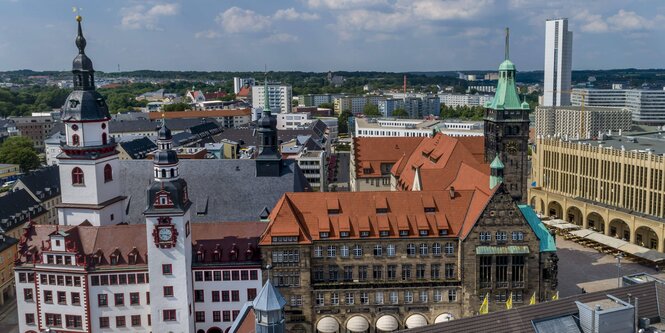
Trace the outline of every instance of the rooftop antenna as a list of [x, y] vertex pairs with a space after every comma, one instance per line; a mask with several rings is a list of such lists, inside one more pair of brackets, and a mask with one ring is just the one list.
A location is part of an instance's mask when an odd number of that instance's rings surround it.
[[407, 77], [405, 73], [403, 80], [403, 90], [406, 98], [407, 86]]
[[509, 58], [509, 29], [507, 26], [505, 29], [505, 60], [508, 60]]

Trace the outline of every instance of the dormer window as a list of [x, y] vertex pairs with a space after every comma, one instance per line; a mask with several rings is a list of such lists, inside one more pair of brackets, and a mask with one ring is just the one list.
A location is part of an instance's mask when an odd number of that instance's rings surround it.
[[389, 231], [385, 230], [383, 230], [379, 232], [379, 236], [382, 237], [388, 237], [389, 235]]
[[379, 214], [384, 214], [388, 213], [388, 208], [376, 208], [376, 213]]
[[213, 253], [213, 261], [217, 262], [221, 261], [221, 251], [219, 250], [215, 250]]
[[114, 254], [110, 256], [110, 264], [113, 265], [117, 265], [118, 263], [118, 255], [116, 254]]
[[160, 205], [167, 205], [168, 203], [168, 199], [166, 195], [163, 195], [159, 196], [159, 199]]
[[200, 262], [204, 262], [205, 258], [205, 252], [200, 250], [198, 251], [197, 252], [197, 261]]
[[368, 231], [361, 231], [360, 233], [360, 237], [364, 237], [362, 238], [368, 237], [370, 236], [370, 232]]
[[419, 230], [419, 235], [422, 236], [428, 236], [428, 230]]
[[329, 232], [320, 232], [320, 238], [329, 238]]
[[448, 230], [446, 229], [443, 229], [439, 230], [439, 235], [443, 236], [444, 235], [448, 235]]
[[340, 231], [340, 237], [342, 238], [346, 238], [350, 237], [350, 232], [346, 231], [342, 231], [341, 233]]
[[331, 215], [335, 215], [339, 214], [339, 209], [328, 209], [328, 214]]
[[436, 208], [434, 207], [425, 207], [424, 210], [425, 213], [434, 213], [436, 212]]
[[128, 263], [131, 265], [135, 265], [136, 263], [136, 255], [137, 257], [136, 253], [130, 253], [128, 257]]
[[400, 230], [399, 232], [399, 236], [402, 237], [410, 236], [409, 235], [409, 230]]

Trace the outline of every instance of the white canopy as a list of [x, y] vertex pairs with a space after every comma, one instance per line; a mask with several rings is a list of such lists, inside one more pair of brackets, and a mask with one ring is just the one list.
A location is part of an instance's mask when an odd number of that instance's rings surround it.
[[413, 314], [407, 318], [406, 323], [407, 328], [415, 328], [425, 326], [427, 325], [427, 321], [425, 317], [423, 315], [417, 314]]
[[317, 329], [319, 332], [326, 333], [337, 333], [339, 329], [339, 324], [335, 318], [331, 317], [325, 317], [320, 320], [319, 321], [317, 325]]
[[453, 315], [449, 313], [443, 313], [436, 317], [434, 323], [440, 323], [449, 321], [454, 319]]
[[397, 330], [399, 326], [398, 322], [396, 318], [390, 315], [383, 315], [377, 320], [376, 324], [376, 328], [382, 331], [388, 332]]
[[352, 316], [348, 321], [346, 325], [346, 327], [349, 331], [354, 332], [362, 332], [366, 331], [369, 327], [369, 323], [368, 322], [364, 317], [360, 316]]

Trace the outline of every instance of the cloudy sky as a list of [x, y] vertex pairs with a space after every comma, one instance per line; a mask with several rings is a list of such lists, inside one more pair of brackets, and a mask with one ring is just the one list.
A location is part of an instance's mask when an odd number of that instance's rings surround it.
[[74, 46], [75, 24], [72, 6], [81, 6], [85, 33], [88, 43], [87, 53], [91, 56], [97, 69], [106, 71], [143, 69], [244, 71], [263, 70], [265, 64], [270, 70], [327, 71], [334, 70], [417, 71], [495, 69], [503, 58], [503, 27], [511, 27], [511, 57], [520, 70], [537, 70], [543, 67], [545, 19], [568, 16], [570, 28], [574, 33], [573, 64], [574, 69], [645, 68], [662, 68], [665, 51], [665, 1], [659, 0], [318, 0], [196, 0], [192, 1], [112, 0], [65, 1], [57, 0], [0, 0], [0, 70], [28, 69], [41, 70], [68, 70], [76, 51]]

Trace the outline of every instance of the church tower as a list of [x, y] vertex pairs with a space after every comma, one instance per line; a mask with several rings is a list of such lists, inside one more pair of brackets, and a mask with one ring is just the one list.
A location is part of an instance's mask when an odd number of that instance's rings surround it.
[[259, 148], [258, 155], [256, 159], [256, 171], [258, 177], [279, 177], [281, 173], [281, 155], [278, 148], [276, 124], [276, 118], [272, 116], [269, 105], [269, 101], [267, 93], [268, 89], [267, 84], [267, 76], [263, 87], [266, 92], [266, 97], [264, 100], [264, 106], [262, 116], [257, 122], [259, 141]]
[[108, 123], [111, 117], [104, 99], [95, 89], [93, 64], [90, 58], [85, 54], [86, 40], [83, 35], [81, 25], [82, 17], [77, 15], [78, 29], [76, 43], [79, 53], [74, 59], [72, 68], [74, 89], [67, 98], [62, 108], [61, 118], [65, 128], [66, 140], [61, 143], [62, 153], [58, 156], [62, 198], [62, 202], [58, 207], [59, 223], [65, 225], [77, 225], [86, 221], [94, 225], [113, 225], [123, 222], [124, 218], [122, 204], [125, 197], [121, 195], [120, 183], [117, 178], [118, 166], [118, 154], [114, 140], [109, 137]]
[[147, 207], [144, 213], [146, 220], [146, 233], [148, 245], [148, 266], [150, 277], [152, 332], [194, 332], [193, 299], [193, 285], [191, 272], [192, 258], [192, 247], [190, 217], [191, 202], [188, 197], [187, 182], [179, 177], [179, 164], [176, 152], [172, 148], [172, 136], [164, 121], [158, 132], [158, 149], [154, 155], [153, 172], [154, 180], [147, 190]]
[[499, 78], [494, 99], [485, 104], [484, 123], [485, 147], [485, 163], [492, 163], [497, 156], [504, 165], [503, 174], [503, 182], [511, 195], [518, 203], [525, 203], [527, 194], [527, 176], [528, 172], [527, 159], [529, 127], [529, 105], [525, 102], [521, 104], [515, 83], [516, 66], [509, 60], [509, 33], [507, 28], [506, 30], [505, 61], [499, 66]]

